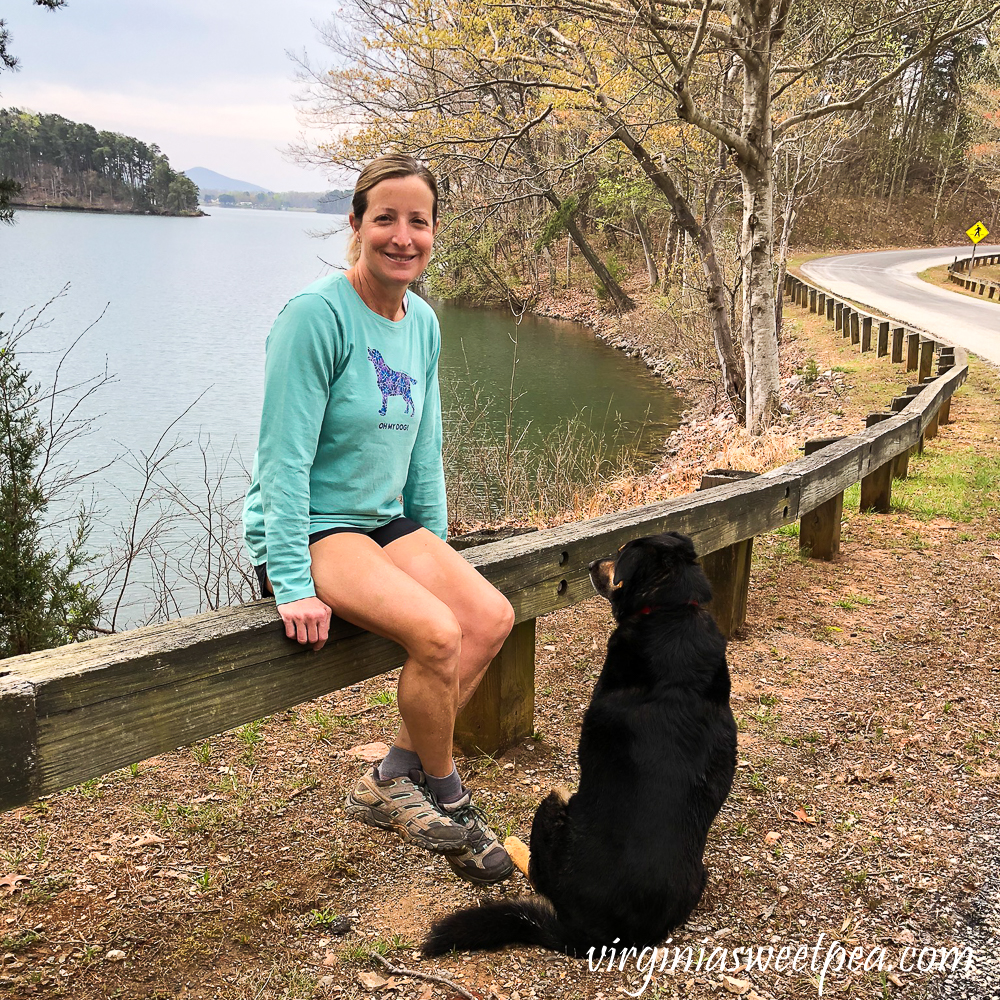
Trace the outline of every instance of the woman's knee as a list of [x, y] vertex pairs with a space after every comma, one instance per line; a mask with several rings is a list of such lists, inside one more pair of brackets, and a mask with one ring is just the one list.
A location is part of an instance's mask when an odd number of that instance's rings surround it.
[[510, 633], [514, 623], [514, 611], [508, 599], [501, 593], [494, 589], [478, 609], [471, 623], [471, 628], [474, 632], [479, 644], [496, 652]]
[[407, 645], [407, 649], [413, 659], [424, 669], [440, 675], [442, 679], [450, 681], [457, 675], [457, 669], [462, 647], [463, 631], [457, 619], [451, 612], [437, 616], [425, 624]]

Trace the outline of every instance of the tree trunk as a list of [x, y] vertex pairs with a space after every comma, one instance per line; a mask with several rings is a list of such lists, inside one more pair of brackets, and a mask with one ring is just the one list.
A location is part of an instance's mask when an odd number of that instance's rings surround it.
[[[624, 291], [610, 273], [607, 267], [589, 243], [577, 224], [574, 213], [566, 216], [565, 223], [569, 234], [608, 293], [619, 312], [626, 312], [635, 309], [635, 303]], [[558, 212], [562, 202], [550, 188], [544, 195]]]
[[665, 260], [664, 265], [663, 288], [665, 292], [671, 287], [675, 266], [678, 238], [680, 231], [675, 218], [672, 213], [668, 226], [668, 231], [664, 249]]
[[743, 134], [749, 137], [758, 152], [757, 164], [739, 159], [743, 190], [743, 220], [740, 247], [744, 271], [741, 333], [747, 384], [746, 401], [746, 426], [754, 433], [760, 433], [778, 418], [780, 403], [780, 381], [776, 329], [773, 258], [773, 217], [774, 183], [772, 130], [769, 102], [769, 88], [771, 80], [771, 4], [762, 0], [753, 5], [752, 42], [755, 59], [744, 64]]
[[650, 287], [655, 288], [659, 281], [659, 276], [653, 253], [652, 242], [647, 228], [640, 212], [633, 205], [633, 214], [639, 234], [644, 253]]

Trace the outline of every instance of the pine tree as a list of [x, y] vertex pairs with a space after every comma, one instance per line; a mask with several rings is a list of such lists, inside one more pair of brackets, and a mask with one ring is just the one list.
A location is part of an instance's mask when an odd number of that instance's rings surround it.
[[32, 384], [30, 373], [19, 364], [15, 351], [17, 334], [0, 333], [0, 658], [70, 643], [95, 630], [101, 611], [101, 600], [92, 585], [75, 577], [92, 560], [85, 550], [91, 522], [85, 509], [78, 511], [75, 525], [62, 549], [48, 542], [46, 518], [51, 498], [37, 472], [50, 439], [48, 429], [38, 418], [40, 384]]

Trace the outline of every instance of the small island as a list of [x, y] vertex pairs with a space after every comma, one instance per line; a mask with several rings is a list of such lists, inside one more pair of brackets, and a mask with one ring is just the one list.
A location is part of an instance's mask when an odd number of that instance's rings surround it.
[[157, 145], [114, 132], [99, 130], [88, 124], [74, 122], [56, 114], [39, 114], [15, 108], [0, 109], [0, 178], [10, 188], [10, 206], [175, 216], [200, 216], [197, 186], [185, 175], [174, 170]]

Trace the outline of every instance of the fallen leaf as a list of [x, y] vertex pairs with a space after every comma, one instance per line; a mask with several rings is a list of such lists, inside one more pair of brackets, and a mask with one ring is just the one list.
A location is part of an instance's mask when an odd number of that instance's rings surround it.
[[129, 845], [130, 849], [134, 849], [149, 846], [159, 845], [165, 843], [165, 839], [156, 835], [148, 828], [136, 841]]
[[381, 761], [389, 752], [389, 748], [385, 743], [379, 742], [375, 742], [354, 747], [346, 751], [350, 755], [359, 758], [370, 763], [375, 763]]
[[126, 953], [119, 949], [113, 949], [108, 951], [105, 957], [108, 961], [120, 962], [126, 960]]
[[18, 887], [18, 882], [30, 882], [29, 876], [17, 874], [13, 874], [0, 878], [0, 888], [7, 888], [12, 894]]
[[370, 990], [378, 989], [387, 985], [388, 981], [376, 973], [370, 972], [358, 972], [358, 981], [365, 987]]
[[331, 967], [340, 963], [337, 954], [332, 951], [328, 951], [325, 956], [322, 963], [324, 967]]
[[889, 973], [887, 976], [887, 979], [897, 986], [901, 988], [904, 984], [897, 975], [893, 973]]
[[792, 815], [797, 822], [814, 825], [818, 822], [814, 817], [810, 817], [803, 809], [800, 808], [795, 810]]
[[781, 837], [781, 832], [770, 831], [772, 832], [767, 833], [764, 839], [764, 843], [769, 846], [775, 844]]
[[747, 992], [752, 984], [748, 981], [734, 978], [724, 974], [722, 984], [726, 991], [735, 994], [740, 995]]

